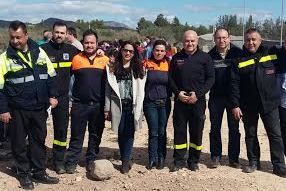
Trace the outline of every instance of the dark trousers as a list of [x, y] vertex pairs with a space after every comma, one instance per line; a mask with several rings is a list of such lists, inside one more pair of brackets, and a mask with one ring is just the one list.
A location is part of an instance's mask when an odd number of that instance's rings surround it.
[[0, 122], [0, 142], [3, 142], [7, 140], [6, 131], [5, 127], [3, 122]]
[[279, 107], [280, 123], [282, 137], [284, 145], [284, 154], [286, 157], [286, 108], [280, 107]]
[[54, 130], [53, 151], [53, 162], [55, 166], [63, 166], [64, 164], [64, 158], [66, 150], [67, 142], [67, 134], [69, 119], [69, 98], [68, 96], [58, 97], [58, 104], [56, 108], [52, 109], [52, 114]]
[[[43, 173], [46, 168], [46, 150], [45, 141], [47, 133], [46, 121], [47, 119], [47, 113], [45, 109], [37, 110], [33, 111], [21, 110], [16, 109], [11, 111], [11, 115], [12, 119], [10, 123], [11, 146], [12, 151], [16, 164], [17, 170], [17, 174], [21, 175], [30, 173], [31, 171], [34, 173]], [[28, 137], [28, 146], [26, 143], [26, 137]]]
[[254, 109], [248, 109], [243, 110], [243, 119], [245, 131], [245, 138], [247, 150], [247, 154], [250, 165], [257, 165], [260, 160], [260, 149], [257, 134], [257, 129], [259, 114], [262, 120], [269, 140], [270, 148], [271, 160], [274, 168], [285, 168], [284, 153], [283, 140], [282, 142], [281, 131], [279, 121], [279, 114], [278, 108], [266, 114]]
[[88, 142], [88, 146], [86, 154], [86, 163], [96, 160], [96, 156], [99, 152], [99, 147], [104, 127], [104, 114], [103, 103], [83, 104], [84, 103], [73, 102], [71, 110], [71, 136], [68, 149], [66, 155], [66, 166], [74, 166], [78, 163], [82, 149], [87, 123], [88, 125], [88, 129], [89, 135]]
[[130, 160], [134, 141], [135, 128], [134, 125], [134, 115], [132, 112], [132, 106], [130, 107], [124, 107], [122, 108], [122, 112], [120, 124], [118, 130], [118, 141], [121, 158], [122, 162], [124, 160]]
[[[205, 118], [206, 100], [199, 100], [194, 104], [185, 104], [179, 101], [175, 102], [173, 115], [174, 137], [174, 153], [173, 158], [174, 156], [175, 164], [183, 163], [185, 155], [189, 146], [189, 151], [188, 164], [193, 163], [198, 163], [200, 156], [202, 148], [202, 138]], [[187, 126], [189, 126], [189, 131], [190, 141], [188, 144], [187, 137]]]
[[159, 100], [153, 101], [149, 100], [145, 100], [143, 110], [144, 108], [144, 114], [147, 121], [149, 132], [148, 141], [148, 145], [149, 161], [152, 161], [157, 162], [159, 158], [160, 159], [165, 159], [167, 151], [166, 150], [167, 134], [166, 129], [167, 125], [167, 121], [169, 116], [171, 106], [171, 102], [170, 99], [165, 99], [163, 100]]
[[217, 157], [221, 158], [222, 154], [222, 149], [221, 130], [222, 122], [224, 111], [226, 108], [228, 126], [229, 130], [228, 135], [229, 139], [228, 146], [228, 153], [229, 161], [232, 162], [238, 162], [239, 158], [240, 148], [240, 140], [239, 125], [239, 121], [235, 119], [232, 113], [230, 105], [226, 97], [221, 97], [218, 96], [214, 97], [210, 97], [208, 104], [210, 115], [211, 128], [210, 133], [210, 144], [211, 160], [215, 157]]

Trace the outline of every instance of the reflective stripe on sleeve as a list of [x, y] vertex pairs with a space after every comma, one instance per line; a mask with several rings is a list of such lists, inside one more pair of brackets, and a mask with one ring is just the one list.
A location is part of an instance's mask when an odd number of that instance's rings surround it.
[[29, 76], [18, 78], [12, 78], [6, 79], [6, 81], [16, 84], [23, 83], [27, 82], [34, 81], [34, 76], [31, 75]]
[[266, 62], [272, 60], [276, 60], [277, 59], [277, 55], [273, 54], [275, 55], [270, 55], [261, 57], [259, 61], [261, 63], [262, 62]]
[[71, 67], [71, 62], [59, 62], [59, 67]]
[[242, 68], [250, 65], [255, 64], [255, 60], [253, 59], [250, 60], [242, 62], [239, 63], [238, 68]]
[[42, 79], [48, 79], [48, 74], [39, 74], [39, 78]]

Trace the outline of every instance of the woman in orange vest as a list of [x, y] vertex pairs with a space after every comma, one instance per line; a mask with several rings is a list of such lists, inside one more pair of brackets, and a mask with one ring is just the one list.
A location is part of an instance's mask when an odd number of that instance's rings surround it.
[[166, 49], [167, 43], [163, 40], [156, 40], [154, 43], [151, 58], [143, 63], [147, 71], [147, 78], [145, 86], [145, 96], [143, 108], [144, 112], [147, 122], [149, 131], [148, 146], [149, 158], [149, 162], [146, 169], [151, 169], [155, 166], [158, 170], [164, 168], [165, 163], [166, 151], [166, 128], [171, 106], [170, 101], [170, 94], [168, 90], [168, 76], [169, 64], [168, 60], [166, 56]]

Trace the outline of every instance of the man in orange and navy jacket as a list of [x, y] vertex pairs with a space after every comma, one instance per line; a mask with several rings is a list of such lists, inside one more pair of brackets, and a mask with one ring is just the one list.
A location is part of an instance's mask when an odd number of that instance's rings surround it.
[[73, 102], [71, 112], [71, 137], [68, 150], [67, 151], [65, 167], [66, 167], [66, 172], [71, 174], [75, 172], [76, 166], [78, 162], [82, 148], [87, 123], [88, 123], [89, 137], [88, 146], [86, 154], [86, 158], [87, 170], [89, 171], [93, 164], [99, 151], [99, 144], [100, 144], [104, 126], [104, 109], [106, 73], [105, 68], [109, 61], [109, 58], [105, 56], [98, 56], [96, 52], [98, 37], [96, 33], [92, 30], [86, 30], [83, 35], [83, 43], [84, 51], [76, 55], [73, 59], [71, 68], [75, 78], [72, 93]]

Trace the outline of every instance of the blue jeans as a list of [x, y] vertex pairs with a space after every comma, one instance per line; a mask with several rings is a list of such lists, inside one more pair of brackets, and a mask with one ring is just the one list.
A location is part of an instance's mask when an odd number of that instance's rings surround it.
[[122, 162], [124, 160], [130, 160], [134, 141], [134, 135], [135, 131], [134, 122], [134, 116], [132, 112], [132, 108], [124, 108], [123, 106], [122, 111], [122, 112], [120, 124], [118, 130], [118, 140], [121, 158]]
[[167, 135], [166, 130], [167, 122], [170, 111], [170, 101], [169, 99], [165, 100], [159, 100], [153, 101], [149, 100], [145, 100], [143, 110], [144, 108], [144, 114], [146, 118], [148, 126], [149, 132], [148, 142], [148, 146], [149, 160], [152, 161], [157, 162], [159, 158], [160, 159], [165, 159], [166, 155], [166, 143]]
[[239, 121], [234, 119], [231, 109], [226, 97], [222, 97], [217, 96], [213, 97], [210, 97], [209, 103], [208, 105], [210, 113], [211, 128], [210, 135], [210, 144], [211, 158], [217, 157], [221, 158], [222, 154], [222, 149], [221, 130], [223, 114], [226, 108], [228, 126], [229, 130], [228, 154], [228, 155], [230, 163], [231, 162], [238, 162], [239, 155], [240, 151], [240, 140], [239, 125]]

